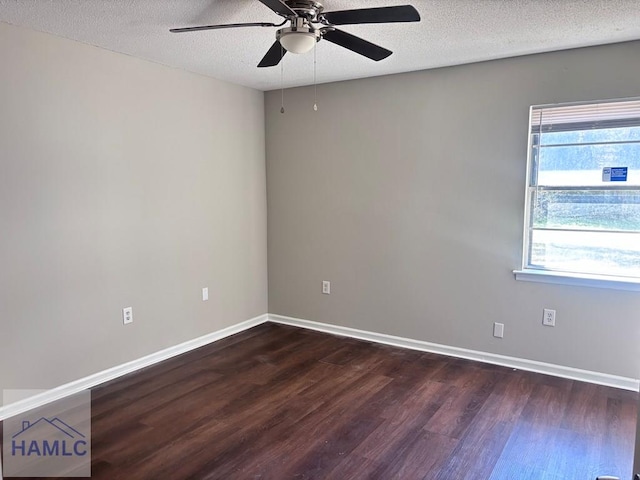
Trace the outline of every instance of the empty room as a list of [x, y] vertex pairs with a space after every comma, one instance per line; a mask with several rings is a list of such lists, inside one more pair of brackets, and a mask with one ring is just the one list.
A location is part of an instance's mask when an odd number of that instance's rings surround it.
[[640, 473], [640, 441], [636, 443], [640, 356], [640, 10], [637, 0], [372, 0], [196, 0], [185, 2], [162, 0], [0, 0], [0, 411], [0, 478], [191, 479], [630, 480]]

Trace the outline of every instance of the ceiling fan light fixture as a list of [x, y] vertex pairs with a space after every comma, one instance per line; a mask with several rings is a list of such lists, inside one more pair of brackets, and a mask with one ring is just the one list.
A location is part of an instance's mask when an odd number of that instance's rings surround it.
[[319, 34], [308, 27], [299, 27], [295, 29], [291, 28], [285, 28], [278, 31], [278, 39], [285, 50], [290, 53], [301, 54], [309, 52], [313, 48], [319, 37]]

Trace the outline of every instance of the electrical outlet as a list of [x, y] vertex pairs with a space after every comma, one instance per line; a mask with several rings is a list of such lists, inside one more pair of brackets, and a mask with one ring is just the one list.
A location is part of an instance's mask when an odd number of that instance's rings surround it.
[[128, 324], [133, 323], [133, 314], [132, 307], [126, 307], [124, 308], [123, 309], [123, 324]]
[[555, 327], [556, 311], [551, 309], [543, 309], [543, 325]]
[[322, 293], [325, 294], [329, 295], [330, 293], [331, 286], [330, 281], [323, 281], [322, 284]]
[[202, 287], [202, 301], [208, 301], [209, 298], [209, 294], [208, 287], [204, 287], [203, 289]]
[[503, 338], [504, 334], [504, 324], [495, 322], [494, 324], [493, 333], [494, 337], [499, 338]]

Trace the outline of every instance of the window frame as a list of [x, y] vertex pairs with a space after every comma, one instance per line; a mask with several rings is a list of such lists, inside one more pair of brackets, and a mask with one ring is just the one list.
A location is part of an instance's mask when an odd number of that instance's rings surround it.
[[[640, 101], [640, 97], [625, 98], [604, 100], [533, 105], [529, 107], [528, 125], [527, 160], [526, 167], [522, 253], [521, 260], [521, 268], [513, 271], [516, 280], [545, 283], [624, 290], [640, 291], [640, 277], [621, 276], [601, 274], [590, 274], [530, 267], [532, 242], [531, 227], [534, 210], [532, 202], [533, 198], [532, 192], [536, 187], [532, 185], [535, 165], [534, 138], [534, 111], [539, 110], [543, 112], [545, 108], [550, 108], [602, 104], [612, 104], [620, 102]], [[624, 121], [617, 122], [608, 120], [599, 121], [567, 123], [566, 131], [573, 131], [578, 130], [578, 126], [586, 123], [597, 124], [605, 128], [609, 126], [624, 126]], [[540, 131], [539, 136], [544, 133], [541, 112]], [[603, 189], [601, 187], [586, 186], [582, 189]], [[616, 190], [618, 186], [610, 185], [607, 189]], [[634, 126], [640, 124], [634, 122]]]

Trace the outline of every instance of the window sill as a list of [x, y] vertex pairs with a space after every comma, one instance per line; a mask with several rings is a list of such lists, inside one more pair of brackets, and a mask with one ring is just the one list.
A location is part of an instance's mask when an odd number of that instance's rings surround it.
[[544, 283], [601, 288], [634, 291], [640, 291], [640, 278], [580, 274], [564, 272], [556, 272], [541, 270], [523, 269], [513, 271], [516, 280]]

